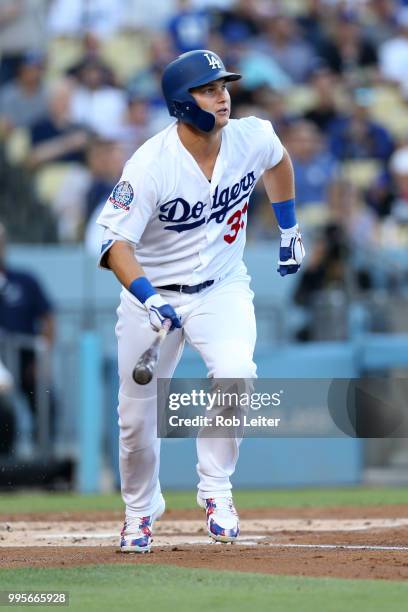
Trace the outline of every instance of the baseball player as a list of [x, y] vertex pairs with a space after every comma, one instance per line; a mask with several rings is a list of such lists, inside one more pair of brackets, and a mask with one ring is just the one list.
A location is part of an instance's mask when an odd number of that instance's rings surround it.
[[[256, 367], [253, 359], [256, 329], [250, 280], [242, 259], [245, 242], [247, 214], [251, 194], [261, 176], [281, 230], [278, 272], [282, 275], [296, 273], [305, 254], [295, 215], [293, 170], [290, 159], [269, 122], [255, 117], [230, 120], [230, 97], [227, 83], [240, 79], [242, 75], [227, 72], [221, 59], [210, 50], [196, 50], [181, 55], [165, 68], [162, 79], [163, 94], [174, 122], [142, 145], [125, 165], [120, 181], [113, 190], [97, 221], [105, 228], [100, 265], [113, 271], [123, 286], [116, 329], [118, 339], [120, 455], [121, 489], [127, 512], [119, 546], [123, 552], [145, 552], [151, 549], [153, 523], [163, 513], [165, 506], [158, 479], [160, 442], [156, 434], [157, 378], [171, 378], [181, 356], [186, 341], [200, 353], [212, 378], [256, 378]], [[230, 479], [237, 462], [240, 439], [203, 438], [197, 437], [198, 503], [206, 512], [208, 534], [216, 541], [234, 542], [239, 534], [238, 516], [232, 500]], [[132, 377], [132, 369], [138, 358], [151, 344], [166, 318], [171, 320], [171, 330], [164, 342], [153, 380], [144, 386], [136, 385]]]

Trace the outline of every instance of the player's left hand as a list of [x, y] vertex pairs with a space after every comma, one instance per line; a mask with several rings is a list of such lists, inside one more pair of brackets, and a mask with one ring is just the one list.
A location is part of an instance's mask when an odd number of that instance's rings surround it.
[[281, 234], [278, 266], [277, 271], [283, 276], [296, 273], [299, 269], [305, 254], [305, 250], [302, 242], [302, 238], [297, 224], [294, 227], [286, 229], [281, 229]]

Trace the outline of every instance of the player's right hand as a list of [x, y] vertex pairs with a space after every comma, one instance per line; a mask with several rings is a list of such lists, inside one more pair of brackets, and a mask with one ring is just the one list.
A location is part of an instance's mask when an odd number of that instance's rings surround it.
[[162, 295], [156, 293], [148, 298], [144, 303], [144, 305], [148, 313], [151, 327], [154, 331], [158, 331], [163, 327], [164, 319], [170, 319], [172, 323], [170, 329], [170, 331], [176, 328], [181, 328], [181, 320], [172, 306], [166, 302], [161, 296]]
[[281, 234], [278, 266], [277, 270], [281, 276], [285, 276], [288, 274], [293, 274], [298, 271], [305, 255], [305, 250], [302, 242], [302, 238], [297, 225], [287, 229], [281, 229]]

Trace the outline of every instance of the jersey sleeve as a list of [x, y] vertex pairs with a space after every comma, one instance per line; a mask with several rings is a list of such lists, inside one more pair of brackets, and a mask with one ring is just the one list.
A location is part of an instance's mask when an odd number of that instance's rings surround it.
[[109, 250], [115, 242], [120, 241], [124, 241], [133, 246], [135, 245], [127, 239], [114, 232], [110, 228], [105, 228], [102, 240], [100, 252], [98, 260], [98, 267], [105, 270], [109, 270], [110, 269], [106, 263], [106, 256]]
[[125, 166], [120, 180], [113, 189], [96, 222], [129, 241], [137, 244], [140, 239], [149, 220], [155, 210], [158, 199], [158, 193], [157, 182], [149, 169], [131, 160]]
[[259, 129], [262, 135], [260, 139], [263, 149], [264, 154], [263, 157], [263, 162], [264, 170], [272, 168], [280, 162], [283, 156], [284, 148], [279, 138], [275, 132], [270, 121], [258, 119], [259, 124]]

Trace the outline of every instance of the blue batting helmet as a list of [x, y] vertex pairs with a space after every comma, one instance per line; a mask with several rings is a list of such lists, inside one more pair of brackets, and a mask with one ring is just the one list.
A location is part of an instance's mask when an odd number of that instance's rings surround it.
[[207, 50], [194, 50], [181, 55], [164, 69], [162, 80], [162, 90], [170, 115], [183, 122], [188, 123], [202, 131], [209, 132], [215, 127], [215, 117], [212, 113], [202, 110], [191, 95], [190, 90], [221, 78], [227, 81], [233, 81], [241, 78], [241, 74], [227, 72], [221, 59], [214, 52]]

